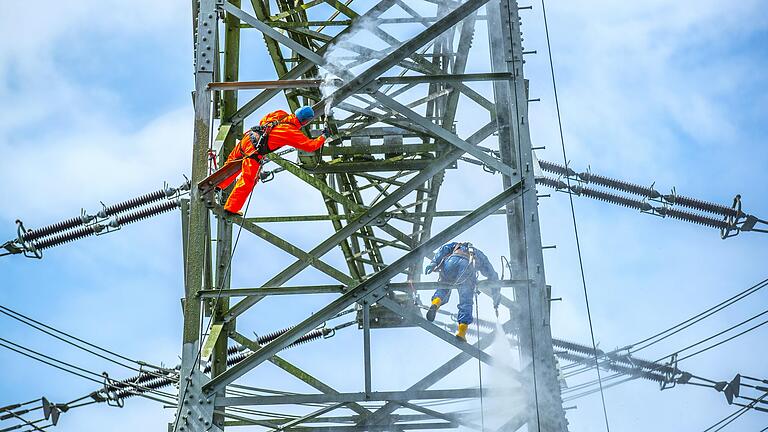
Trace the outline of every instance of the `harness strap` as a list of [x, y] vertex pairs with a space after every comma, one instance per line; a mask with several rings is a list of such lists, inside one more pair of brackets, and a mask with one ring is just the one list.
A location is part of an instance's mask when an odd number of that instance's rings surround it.
[[462, 247], [467, 245], [467, 243], [457, 243], [452, 252], [449, 256], [460, 256], [465, 258], [473, 262], [474, 260], [474, 252], [469, 246], [467, 251], [463, 250]]
[[284, 121], [289, 115], [289, 114], [277, 120], [271, 121], [263, 125], [258, 125], [251, 128], [248, 132], [252, 144], [256, 152], [246, 157], [256, 157], [257, 159], [261, 159], [265, 156], [273, 152], [274, 150], [269, 149], [268, 140], [269, 135], [272, 129], [282, 124], [290, 124]]
[[468, 260], [470, 265], [474, 267], [475, 259], [474, 248], [470, 247], [468, 249], [470, 250], [466, 251], [462, 250], [462, 246], [469, 244], [467, 243], [457, 243], [454, 247], [451, 253], [444, 256], [435, 268], [435, 269], [440, 270], [443, 266], [445, 260], [452, 256], [459, 256], [463, 257]]

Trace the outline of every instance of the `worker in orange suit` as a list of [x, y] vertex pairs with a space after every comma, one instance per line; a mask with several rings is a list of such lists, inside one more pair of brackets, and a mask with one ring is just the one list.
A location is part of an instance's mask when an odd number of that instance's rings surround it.
[[307, 125], [315, 116], [313, 109], [308, 106], [303, 106], [290, 115], [281, 109], [268, 114], [261, 119], [259, 126], [252, 128], [243, 135], [243, 137], [228, 156], [227, 162], [242, 160], [241, 170], [218, 184], [218, 188], [225, 189], [236, 179], [238, 179], [224, 206], [224, 210], [231, 214], [243, 215], [241, 210], [256, 184], [258, 180], [263, 157], [284, 146], [290, 146], [303, 151], [314, 152], [320, 148], [330, 134], [327, 128], [323, 130], [321, 135], [313, 139], [309, 138], [301, 131], [302, 127]]

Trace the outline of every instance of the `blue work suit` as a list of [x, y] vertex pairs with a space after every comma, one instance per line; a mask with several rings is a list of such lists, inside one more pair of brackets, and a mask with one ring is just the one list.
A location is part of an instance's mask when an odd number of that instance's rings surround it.
[[[431, 263], [439, 272], [439, 283], [443, 286], [435, 291], [431, 299], [440, 298], [441, 305], [447, 303], [451, 294], [451, 289], [456, 288], [459, 294], [458, 314], [457, 323], [470, 324], [473, 320], [472, 308], [473, 304], [473, 298], [477, 282], [477, 271], [489, 280], [499, 280], [498, 275], [484, 253], [471, 246], [471, 252], [474, 257], [472, 264], [467, 257], [470, 253], [470, 244], [453, 242], [442, 246], [435, 255]], [[494, 288], [493, 296], [500, 295], [499, 288]], [[460, 244], [458, 251], [456, 246]]]

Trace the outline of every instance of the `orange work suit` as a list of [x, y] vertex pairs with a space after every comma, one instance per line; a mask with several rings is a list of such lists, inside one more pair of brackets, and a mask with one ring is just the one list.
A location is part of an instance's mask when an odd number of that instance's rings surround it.
[[[251, 133], [246, 132], [242, 138], [229, 155], [226, 162], [242, 160], [241, 170], [218, 184], [218, 188], [225, 189], [237, 178], [235, 185], [224, 206], [225, 210], [237, 214], [242, 208], [257, 183], [263, 155], [256, 155], [255, 143], [251, 142]], [[311, 152], [315, 151], [321, 147], [326, 139], [322, 135], [313, 139], [306, 137], [301, 130], [301, 125], [296, 116], [281, 110], [277, 110], [263, 117], [260, 122], [261, 127], [272, 121], [280, 121], [277, 125], [273, 127], [266, 138], [269, 150], [273, 151], [285, 146], [290, 146], [304, 151]]]

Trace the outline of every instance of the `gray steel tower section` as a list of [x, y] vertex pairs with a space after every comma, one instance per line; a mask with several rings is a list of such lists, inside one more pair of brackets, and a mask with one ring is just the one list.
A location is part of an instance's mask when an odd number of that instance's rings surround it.
[[[193, 0], [195, 39], [195, 123], [192, 176], [193, 189], [184, 225], [185, 288], [183, 345], [177, 416], [168, 428], [173, 431], [207, 431], [247, 425], [284, 430], [344, 431], [479, 428], [478, 422], [457, 412], [443, 412], [421, 405], [422, 400], [476, 398], [486, 393], [483, 388], [431, 388], [470, 359], [494, 363], [486, 350], [494, 337], [484, 335], [472, 346], [424, 319], [418, 309], [396, 300], [398, 292], [432, 290], [436, 284], [415, 279], [426, 255], [490, 216], [506, 213], [511, 257], [512, 278], [479, 286], [484, 294], [494, 287], [514, 287], [515, 297], [501, 300], [513, 319], [503, 327], [518, 336], [523, 368], [501, 367], [523, 387], [511, 389], [509, 419], [500, 430], [566, 431], [551, 342], [548, 299], [543, 267], [530, 139], [517, 2], [506, 0], [440, 1], [435, 16], [424, 16], [402, 0], [382, 0], [360, 14], [338, 0], [306, 2], [251, 0], [252, 13], [241, 8], [241, 1]], [[209, 147], [228, 152], [247, 118], [283, 90], [290, 108], [310, 103], [319, 111], [329, 102], [351, 113], [350, 117], [326, 120], [340, 139], [314, 155], [300, 154], [295, 164], [275, 155], [271, 160], [287, 175], [292, 175], [322, 194], [327, 215], [239, 217], [224, 214], [211, 193], [212, 186], [203, 184]], [[370, 327], [383, 313], [412, 328], [422, 329], [457, 349], [459, 353], [408, 388], [378, 392], [372, 380]], [[277, 355], [350, 307], [357, 307], [365, 361], [359, 392], [340, 392]], [[340, 296], [261, 346], [238, 327], [240, 317], [269, 296], [308, 295], [336, 293]], [[272, 276], [259, 288], [230, 288], [232, 225], [293, 256], [297, 260]], [[503, 190], [474, 209], [437, 210], [437, 196], [447, 170], [456, 170], [459, 159], [503, 175]], [[331, 68], [324, 56], [327, 49], [353, 32], [357, 21], [376, 22], [372, 32], [390, 47], [376, 51], [353, 43], [353, 62], [374, 62], [356, 77], [337, 70], [344, 82], [331, 96], [323, 97], [317, 89], [317, 68]], [[278, 81], [238, 82], [240, 33], [261, 33], [278, 76]], [[235, 381], [267, 361], [321, 392], [306, 394], [263, 394]], [[307, 252], [262, 227], [270, 223], [308, 223], [329, 220], [335, 232]], [[477, 21], [488, 21], [492, 71], [466, 74]], [[491, 122], [462, 128], [475, 131], [462, 139], [455, 126], [462, 99], [484, 109]], [[340, 285], [285, 286], [309, 266], [336, 280]], [[309, 403], [317, 408], [298, 416], [275, 414], [266, 418], [245, 406], [288, 406], [306, 410]], [[408, 23], [424, 26], [415, 36], [401, 42], [385, 29]], [[310, 16], [307, 11], [321, 4], [328, 4], [337, 12], [324, 22]], [[493, 81], [493, 96], [483, 95], [466, 84], [478, 81]], [[248, 352], [229, 365], [227, 348], [231, 340]], [[232, 92], [253, 88], [263, 90], [240, 106]], [[431, 233], [434, 217], [461, 217], [439, 232]], [[343, 252], [345, 271], [333, 266], [326, 254], [335, 249]], [[498, 132], [498, 152], [480, 146]], [[404, 274], [412, 276], [407, 283], [392, 281]], [[227, 33], [223, 47], [218, 37], [221, 28]], [[425, 98], [408, 90], [427, 89]], [[202, 371], [210, 358], [210, 376]], [[411, 224], [407, 235], [401, 225]], [[370, 144], [380, 138], [384, 145]]]
[[[182, 362], [180, 371], [179, 400], [175, 421], [168, 425], [170, 431], [195, 431], [200, 430], [213, 431], [222, 430], [213, 424], [214, 419], [212, 398], [204, 399], [199, 387], [210, 379], [200, 370], [199, 364], [201, 345], [200, 323], [202, 315], [202, 306], [198, 298], [199, 292], [210, 284], [206, 282], [210, 273], [210, 226], [208, 205], [198, 189], [193, 187], [188, 209], [189, 214], [181, 216], [188, 219], [184, 242], [185, 298], [183, 303], [184, 321], [183, 331]], [[191, 180], [194, 185], [207, 176], [207, 154], [209, 146], [212, 117], [211, 107], [212, 95], [209, 85], [214, 79], [218, 49], [218, 13], [216, 0], [202, 0], [193, 3], [193, 17], [195, 89], [193, 94], [194, 124]]]
[[[499, 145], [502, 161], [515, 168], [515, 175], [521, 177], [527, 186], [522, 196], [507, 206], [507, 221], [509, 241], [511, 273], [514, 279], [529, 280], [527, 286], [515, 289], [515, 298], [519, 306], [516, 318], [519, 329], [520, 355], [524, 368], [529, 404], [527, 419], [511, 419], [507, 430], [516, 430], [516, 422], [528, 421], [528, 430], [560, 432], [568, 429], [563, 409], [552, 343], [549, 310], [550, 299], [545, 278], [535, 181], [534, 164], [528, 117], [528, 86], [524, 74], [524, 49], [522, 43], [521, 19], [517, 2], [512, 0], [488, 3], [490, 53], [493, 72], [510, 72], [514, 78], [508, 82], [494, 82], [494, 91], [499, 132]], [[503, 176], [504, 188], [520, 177]]]

